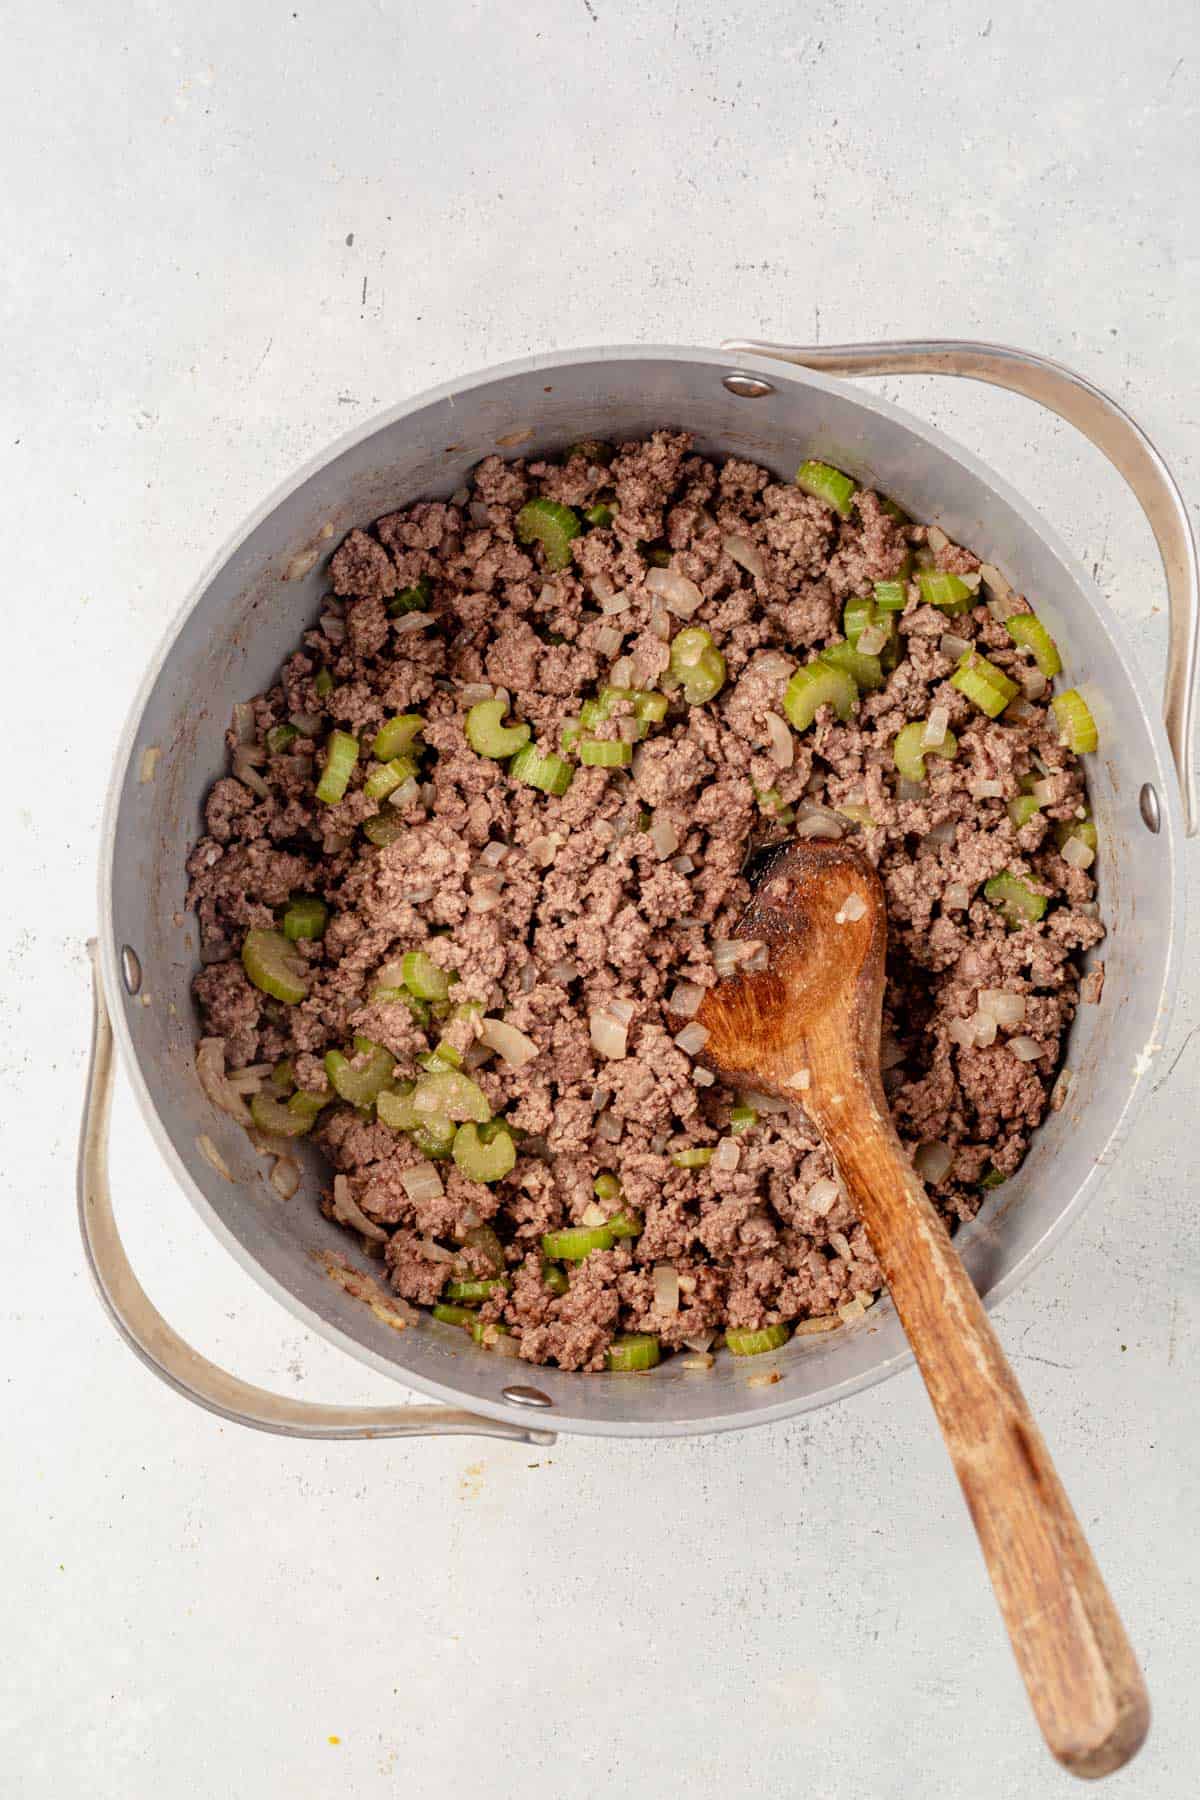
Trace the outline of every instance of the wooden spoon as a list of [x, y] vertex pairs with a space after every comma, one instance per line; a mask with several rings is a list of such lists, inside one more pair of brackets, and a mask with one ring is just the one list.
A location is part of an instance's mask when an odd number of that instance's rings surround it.
[[828, 1145], [880, 1263], [944, 1435], [1036, 1717], [1054, 1757], [1076, 1776], [1097, 1777], [1124, 1765], [1142, 1745], [1149, 1723], [1149, 1699], [1128, 1639], [1041, 1437], [970, 1278], [895, 1133], [880, 1080], [879, 1061], [886, 933], [884, 895], [877, 874], [856, 852], [841, 843], [795, 842], [771, 859], [735, 935], [767, 945], [769, 966], [761, 973], [733, 975], [708, 991], [696, 1017], [710, 1035], [701, 1057], [726, 1079], [800, 1102]]

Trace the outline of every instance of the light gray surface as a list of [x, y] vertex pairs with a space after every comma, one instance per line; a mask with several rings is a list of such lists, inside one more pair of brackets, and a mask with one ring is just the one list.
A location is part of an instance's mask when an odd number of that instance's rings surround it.
[[[1036, 1742], [962, 1511], [913, 1374], [816, 1417], [749, 1437], [654, 1445], [565, 1442], [547, 1452], [453, 1443], [312, 1447], [235, 1434], [156, 1387], [101, 1322], [71, 1237], [70, 1160], [87, 1022], [83, 941], [92, 923], [92, 854], [109, 750], [161, 625], [208, 555], [266, 490], [349, 421], [454, 372], [534, 349], [611, 341], [948, 333], [1020, 341], [1079, 365], [1135, 407], [1196, 496], [1196, 254], [1190, 233], [1198, 88], [1195, 13], [1176, 6], [1075, 5], [1014, 20], [977, 4], [897, 14], [854, 4], [691, 6], [548, 0], [540, 7], [342, 6], [91, 7], [86, 38], [75, 11], [23, 2], [7, 38], [0, 88], [8, 120], [3, 474], [9, 527], [8, 934], [0, 970], [9, 1281], [0, 1339], [11, 1469], [4, 1491], [9, 1599], [0, 1713], [7, 1783], [23, 1797], [426, 1795], [453, 1779], [485, 1795], [714, 1793], [754, 1783], [828, 1800], [930, 1793], [985, 1800], [1068, 1791]], [[998, 1318], [1145, 1662], [1158, 1719], [1144, 1756], [1111, 1790], [1158, 1800], [1189, 1790], [1200, 1745], [1194, 1702], [1196, 1257], [1188, 1159], [1199, 1057], [1193, 974], [1154, 1079], [1163, 1085], [1091, 1215]], [[126, 1100], [113, 1141], [130, 1247], [153, 1295], [203, 1350], [252, 1378], [335, 1399], [395, 1394], [275, 1313], [173, 1193]], [[1098, 573], [1148, 671], [1161, 667], [1160, 584], [1148, 531], [1098, 457], [1014, 399], [926, 382], [892, 389], [1031, 492]]]

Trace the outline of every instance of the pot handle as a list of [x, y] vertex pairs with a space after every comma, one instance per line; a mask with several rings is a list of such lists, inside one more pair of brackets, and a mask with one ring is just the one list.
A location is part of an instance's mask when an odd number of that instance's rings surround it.
[[1110, 396], [1078, 373], [1055, 361], [1016, 348], [959, 340], [900, 341], [861, 345], [795, 346], [745, 339], [724, 340], [722, 350], [771, 358], [833, 375], [935, 374], [974, 379], [1024, 395], [1071, 423], [1106, 455], [1139, 500], [1158, 544], [1166, 576], [1169, 601], [1169, 641], [1163, 703], [1165, 730], [1180, 784], [1186, 835], [1195, 835], [1198, 825], [1197, 795], [1191, 753], [1200, 617], [1200, 582], [1195, 541], [1186, 507], [1171, 471], [1141, 426]]
[[539, 1445], [553, 1444], [555, 1434], [438, 1405], [363, 1407], [316, 1404], [269, 1392], [220, 1369], [189, 1346], [157, 1311], [139, 1282], [127, 1258], [114, 1217], [108, 1173], [108, 1134], [115, 1065], [113, 1037], [94, 941], [88, 946], [92, 962], [93, 1031], [77, 1166], [78, 1219], [87, 1262], [98, 1294], [118, 1332], [146, 1367], [183, 1397], [231, 1422], [283, 1436], [324, 1440], [474, 1434]]

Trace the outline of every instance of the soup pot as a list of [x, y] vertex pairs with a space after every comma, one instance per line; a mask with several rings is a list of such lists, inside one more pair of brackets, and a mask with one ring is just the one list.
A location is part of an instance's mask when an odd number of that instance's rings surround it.
[[[859, 1321], [828, 1334], [796, 1338], [772, 1359], [782, 1379], [766, 1386], [725, 1351], [705, 1375], [666, 1361], [648, 1376], [585, 1375], [503, 1359], [427, 1316], [405, 1329], [329, 1275], [335, 1257], [369, 1278], [378, 1270], [316, 1206], [321, 1158], [305, 1147], [301, 1192], [285, 1203], [266, 1181], [266, 1164], [237, 1125], [210, 1104], [195, 1075], [191, 980], [199, 961], [195, 923], [185, 911], [185, 856], [202, 829], [202, 802], [228, 761], [223, 737], [235, 703], [265, 689], [320, 608], [328, 557], [348, 529], [423, 497], [448, 497], [488, 453], [551, 454], [583, 436], [630, 440], [664, 424], [690, 429], [702, 454], [750, 458], [787, 480], [805, 456], [841, 467], [997, 565], [1037, 607], [1099, 723], [1100, 749], [1088, 762], [1105, 938], [1103, 1002], [1081, 1008], [1069, 1037], [1067, 1102], [1036, 1132], [1026, 1161], [955, 1239], [970, 1273], [989, 1305], [1013, 1290], [1084, 1209], [1121, 1149], [1164, 1039], [1182, 924], [1181, 840], [1197, 817], [1188, 756], [1197, 631], [1197, 555], [1176, 483], [1144, 433], [1113, 400], [1063, 366], [1008, 348], [952, 342], [804, 348], [737, 342], [720, 349], [613, 347], [533, 357], [451, 382], [404, 403], [339, 441], [265, 502], [192, 590], [148, 671], [117, 752], [101, 842], [98, 940], [93, 950], [96, 1027], [80, 1156], [79, 1213], [89, 1262], [104, 1303], [130, 1345], [156, 1373], [192, 1400], [234, 1421], [291, 1435], [342, 1437], [472, 1431], [542, 1442], [554, 1431], [653, 1437], [730, 1430], [772, 1422], [848, 1395], [905, 1367], [910, 1355], [887, 1297]], [[438, 1404], [367, 1408], [312, 1405], [252, 1387], [191, 1351], [146, 1298], [122, 1250], [109, 1195], [105, 1152], [115, 1039], [149, 1128], [176, 1183], [235, 1258], [299, 1320], [357, 1358]], [[1170, 598], [1170, 647], [1163, 723], [1143, 689], [1117, 622], [1089, 576], [1029, 504], [974, 456], [904, 411], [835, 377], [908, 372], [970, 376], [1027, 395], [1073, 423], [1105, 451], [1142, 502], [1162, 552]]]

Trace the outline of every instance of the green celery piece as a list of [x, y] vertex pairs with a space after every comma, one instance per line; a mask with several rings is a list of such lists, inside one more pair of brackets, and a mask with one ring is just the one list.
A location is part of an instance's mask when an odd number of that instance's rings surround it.
[[580, 519], [573, 509], [556, 501], [540, 497], [526, 503], [516, 515], [516, 536], [523, 545], [538, 542], [542, 545], [545, 562], [548, 569], [557, 571], [566, 568], [571, 562], [571, 541], [579, 534], [581, 527]]
[[423, 1074], [417, 1082], [413, 1095], [413, 1106], [418, 1114], [444, 1116], [458, 1123], [468, 1121], [483, 1125], [491, 1120], [491, 1109], [486, 1097], [476, 1082], [458, 1070], [449, 1069]]
[[396, 810], [389, 809], [364, 821], [362, 828], [364, 833], [370, 841], [381, 848], [395, 842], [404, 835], [408, 828]]
[[271, 727], [266, 734], [266, 744], [270, 754], [275, 755], [285, 753], [296, 740], [299, 734], [296, 727], [289, 723]]
[[594, 1251], [606, 1251], [611, 1249], [615, 1240], [610, 1229], [606, 1226], [597, 1228], [573, 1227], [544, 1234], [541, 1241], [542, 1252], [550, 1261], [581, 1261]]
[[404, 984], [417, 998], [428, 1001], [438, 1001], [447, 999], [451, 984], [449, 974], [432, 960], [423, 950], [405, 952], [401, 960], [401, 973]]
[[705, 704], [721, 690], [726, 676], [726, 659], [716, 648], [710, 633], [701, 627], [688, 627], [678, 633], [671, 644], [668, 678], [671, 684], [680, 686], [689, 705]]
[[584, 738], [579, 741], [578, 750], [581, 765], [586, 766], [613, 768], [628, 766], [632, 761], [633, 745], [620, 740], [609, 740]]
[[376, 761], [386, 763], [411, 750], [415, 740], [423, 728], [424, 721], [420, 714], [402, 714], [387, 720], [377, 733], [371, 747], [371, 752]]
[[481, 1125], [471, 1121], [460, 1124], [453, 1143], [453, 1158], [456, 1166], [466, 1178], [483, 1183], [494, 1183], [510, 1173], [516, 1162], [516, 1147], [511, 1131], [502, 1121], [494, 1121]]
[[611, 1372], [641, 1372], [655, 1367], [660, 1362], [660, 1345], [657, 1335], [646, 1333], [621, 1334], [615, 1338], [606, 1353], [606, 1368]]
[[292, 900], [283, 915], [282, 926], [284, 936], [290, 941], [320, 939], [323, 935], [328, 921], [329, 909], [325, 902], [316, 897], [302, 896]]
[[779, 1323], [759, 1329], [727, 1328], [725, 1333], [726, 1343], [731, 1353], [737, 1356], [749, 1356], [761, 1354], [778, 1348], [788, 1341], [790, 1334], [787, 1325]]
[[316, 790], [316, 798], [325, 804], [337, 804], [344, 796], [359, 756], [359, 742], [354, 736], [336, 729], [329, 736], [326, 746], [326, 763]]
[[1001, 908], [1009, 925], [1016, 927], [1041, 920], [1046, 910], [1047, 898], [1035, 892], [1019, 877], [1010, 870], [1005, 870], [984, 883], [984, 896], [991, 903]]
[[396, 616], [415, 611], [424, 611], [428, 609], [432, 596], [432, 584], [428, 574], [422, 574], [417, 581], [401, 590], [388, 602], [387, 611], [390, 616]]
[[818, 709], [824, 705], [832, 705], [838, 719], [844, 722], [858, 702], [858, 687], [849, 674], [822, 660], [797, 669], [788, 683], [783, 700], [783, 710], [788, 720], [799, 732], [812, 724]]
[[436, 1320], [468, 1330], [475, 1321], [475, 1313], [465, 1306], [440, 1302], [432, 1307], [432, 1317]]
[[828, 464], [814, 460], [807, 460], [798, 469], [795, 480], [797, 486], [835, 511], [845, 520], [851, 516], [857, 485], [849, 476]]
[[376, 1102], [394, 1074], [394, 1058], [383, 1047], [363, 1038], [355, 1038], [356, 1053], [367, 1058], [366, 1068], [356, 1069], [342, 1051], [330, 1050], [324, 1058], [326, 1071], [335, 1090], [340, 1097], [355, 1106], [369, 1107]]
[[955, 672], [950, 678], [950, 684], [962, 693], [987, 716], [995, 719], [1019, 692], [1017, 685], [999, 668], [974, 650], [967, 650], [960, 658]]
[[492, 699], [478, 702], [466, 713], [465, 734], [472, 749], [479, 755], [499, 761], [513, 755], [529, 742], [532, 728], [525, 722], [506, 728], [502, 722], [508, 708], [503, 700]]
[[252, 983], [263, 992], [286, 1005], [295, 1005], [305, 998], [308, 992], [307, 965], [283, 933], [252, 927], [243, 942], [241, 957], [245, 972]]
[[1043, 676], [1050, 680], [1061, 672], [1063, 665], [1057, 645], [1035, 613], [1030, 612], [1011, 616], [1006, 621], [1006, 627], [1014, 642], [1029, 649], [1033, 653], [1036, 665]]
[[1095, 751], [1098, 745], [1098, 729], [1089, 707], [1077, 689], [1067, 689], [1053, 698], [1052, 707], [1060, 729], [1061, 742], [1068, 748], [1078, 754]]
[[514, 779], [548, 794], [560, 796], [566, 792], [573, 778], [573, 770], [570, 764], [553, 752], [541, 753], [531, 743], [516, 753], [508, 765], [509, 773]]
[[884, 678], [879, 656], [861, 653], [845, 640], [839, 640], [819, 653], [819, 661], [850, 676], [859, 691], [874, 691], [883, 685]]
[[956, 756], [958, 745], [954, 734], [948, 730], [941, 744], [935, 747], [922, 746], [921, 739], [927, 722], [919, 720], [905, 725], [897, 735], [893, 745], [893, 757], [899, 773], [908, 780], [919, 783], [925, 780], [925, 756], [932, 754], [950, 761]]

